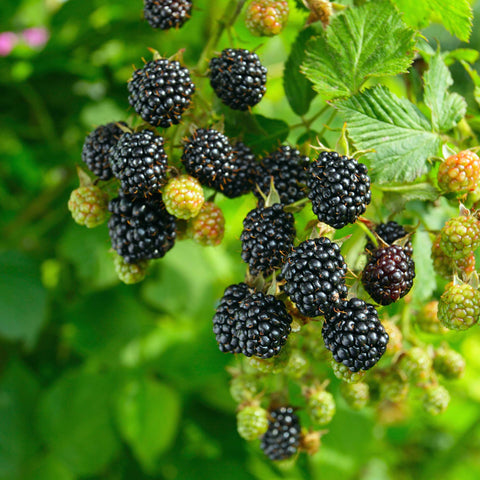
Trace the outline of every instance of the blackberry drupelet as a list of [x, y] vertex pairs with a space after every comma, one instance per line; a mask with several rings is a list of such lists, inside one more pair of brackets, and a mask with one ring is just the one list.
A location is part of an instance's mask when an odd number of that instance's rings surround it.
[[[301, 155], [298, 150], [287, 145], [288, 146], [282, 146], [268, 156], [262, 159], [257, 179], [257, 183], [261, 191], [268, 197], [270, 189], [271, 177], [273, 177], [275, 188], [279, 194], [281, 203], [285, 204], [289, 204], [302, 199], [306, 197], [305, 185], [307, 182], [307, 176], [306, 171], [309, 161], [308, 157]], [[259, 201], [259, 206], [263, 205], [263, 198], [255, 187], [253, 192]]]
[[168, 159], [164, 149], [164, 139], [148, 129], [135, 133], [124, 133], [112, 151], [110, 158], [110, 162], [113, 173], [121, 182], [121, 187], [124, 193], [135, 195], [146, 195], [159, 193], [162, 187], [166, 182], [166, 173], [168, 165]]
[[234, 353], [240, 353], [242, 350], [239, 344], [238, 338], [236, 334], [236, 325], [239, 316], [243, 314], [242, 306], [245, 299], [251, 295], [251, 289], [244, 283], [240, 283], [231, 285], [226, 289], [213, 317], [213, 329], [220, 351]]
[[236, 49], [228, 48], [223, 50], [220, 56], [212, 58], [209, 65], [210, 71], [210, 83], [216, 94], [224, 104], [235, 110], [246, 110], [260, 102], [266, 90], [267, 70], [261, 63], [257, 54], [244, 49]]
[[259, 165], [251, 149], [240, 141], [233, 145], [234, 161], [228, 161], [222, 166], [221, 177], [221, 182], [219, 186], [221, 193], [230, 198], [235, 198], [245, 194], [253, 190], [255, 186], [255, 182], [258, 174]]
[[340, 252], [339, 246], [325, 237], [310, 239], [299, 244], [287, 258], [282, 270], [282, 275], [286, 281], [284, 289], [296, 305], [301, 314], [310, 317], [314, 317], [326, 314], [336, 307], [347, 295], [347, 288], [345, 282], [345, 277], [347, 270], [347, 266]]
[[298, 416], [294, 412], [293, 407], [280, 407], [270, 412], [270, 416], [268, 429], [261, 439], [261, 448], [265, 455], [272, 460], [282, 460], [287, 459], [296, 454], [300, 443], [301, 428]]
[[288, 313], [284, 304], [273, 296], [251, 290], [245, 284], [241, 283], [227, 288], [213, 319], [214, 330], [220, 350], [224, 352], [241, 353], [249, 357], [254, 356], [261, 358], [270, 358], [278, 354], [285, 343], [291, 330], [291, 317]]
[[173, 28], [180, 28], [190, 17], [192, 6], [192, 0], [144, 0], [144, 16], [152, 28], [158, 28], [162, 30], [165, 30]]
[[224, 174], [222, 170], [225, 164], [233, 164], [235, 160], [233, 149], [227, 137], [223, 134], [213, 129], [209, 129], [199, 128], [185, 141], [183, 153], [181, 160], [188, 174], [196, 178], [204, 185], [220, 191]]
[[405, 252], [403, 248], [397, 245], [391, 245], [391, 246], [374, 250], [369, 260], [362, 273], [362, 282], [365, 289], [376, 302], [382, 305], [388, 305], [396, 301], [406, 295], [412, 287], [415, 274], [415, 266], [414, 262], [409, 255]]
[[111, 123], [104, 125], [98, 127], [89, 134], [85, 139], [82, 150], [82, 159], [87, 166], [89, 170], [102, 180], [108, 180], [114, 176], [110, 167], [109, 158], [112, 148], [116, 145], [123, 132], [118, 125], [127, 126], [123, 121], [117, 123]]
[[112, 247], [124, 258], [127, 263], [137, 263], [139, 260], [161, 258], [173, 247], [176, 236], [175, 218], [167, 212], [160, 197], [152, 197], [147, 199], [121, 194], [110, 202], [109, 209], [112, 213], [108, 224]]
[[293, 242], [295, 235], [294, 219], [292, 214], [284, 211], [282, 205], [278, 203], [266, 208], [255, 208], [249, 212], [243, 222], [244, 227], [241, 235], [242, 247], [242, 259], [249, 264], [250, 272], [254, 275], [261, 273], [268, 275], [274, 270], [282, 266], [286, 257], [293, 247]]
[[[386, 223], [382, 223], [378, 224], [375, 230], [376, 233], [386, 244], [391, 245], [397, 240], [404, 238], [408, 234], [404, 227], [400, 225], [394, 221], [390, 221]], [[410, 256], [413, 254], [413, 250], [412, 243], [408, 240], [403, 247], [404, 248], [404, 252]], [[375, 248], [374, 244], [370, 241], [368, 241], [365, 248], [369, 253], [373, 252]], [[379, 244], [379, 247], [383, 247], [383, 245]]]
[[353, 158], [341, 156], [336, 152], [322, 152], [316, 161], [311, 164], [308, 170], [308, 176], [307, 185], [310, 190], [308, 196], [312, 203], [312, 208], [318, 219], [334, 228], [339, 229], [350, 223], [355, 223], [359, 216], [365, 212], [367, 205], [371, 202], [370, 180], [367, 174], [367, 167]]
[[163, 58], [149, 62], [142, 68], [136, 70], [128, 84], [129, 95], [128, 99], [130, 104], [143, 120], [153, 126], [166, 128], [179, 123], [185, 110], [190, 106], [191, 100], [195, 87], [191, 80], [188, 69], [182, 67], [178, 61], [172, 61]]
[[361, 370], [368, 370], [376, 364], [384, 353], [388, 343], [389, 337], [379, 319], [377, 311], [373, 305], [369, 304], [358, 298], [351, 298], [333, 310], [325, 318], [322, 330], [322, 334], [326, 348], [332, 352], [335, 361], [344, 364], [353, 372]]

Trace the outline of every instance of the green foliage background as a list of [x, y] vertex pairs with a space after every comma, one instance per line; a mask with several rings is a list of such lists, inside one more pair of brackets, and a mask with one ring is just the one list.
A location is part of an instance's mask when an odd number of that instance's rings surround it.
[[[145, 282], [129, 287], [120, 284], [113, 269], [106, 226], [90, 231], [74, 224], [66, 208], [67, 200], [77, 181], [75, 172], [85, 135], [96, 125], [129, 117], [126, 82], [152, 48], [169, 57], [182, 48], [185, 64], [195, 65], [226, 0], [198, 0], [191, 20], [182, 31], [155, 32], [143, 21], [141, 0], [5, 1], [0, 6], [0, 31], [47, 25], [52, 36], [44, 49], [37, 51], [20, 44], [8, 57], [0, 57], [0, 232], [0, 480], [147, 479], [357, 479], [479, 479], [480, 471], [480, 337], [477, 331], [450, 335], [450, 340], [468, 360], [466, 376], [451, 385], [452, 403], [444, 415], [431, 419], [412, 399], [410, 418], [392, 427], [379, 424], [370, 408], [355, 414], [342, 402], [318, 453], [310, 459], [303, 455], [292, 469], [280, 470], [265, 459], [256, 444], [249, 445], [236, 434], [235, 407], [228, 390], [227, 355], [219, 353], [211, 328], [211, 314], [226, 285], [243, 280], [245, 269], [241, 262], [239, 236], [245, 214], [255, 205], [252, 197], [219, 201], [227, 219], [226, 240], [218, 248], [201, 248], [190, 242], [181, 242], [153, 268]], [[285, 91], [282, 80], [285, 62], [307, 14], [293, 7], [289, 25], [281, 35], [268, 40], [251, 37], [240, 18], [235, 25], [235, 45], [257, 49], [269, 71], [268, 94], [255, 110], [263, 134], [259, 151], [280, 140], [296, 143], [324, 130], [327, 143], [339, 135], [323, 129], [327, 113], [312, 121], [306, 133], [291, 128], [304, 115], [317, 113], [325, 103], [297, 71], [304, 58], [289, 57]], [[435, 51], [435, 39], [445, 51], [460, 48], [468, 37], [461, 19], [463, 1], [454, 3], [460, 10], [456, 24], [442, 2], [400, 0], [395, 2], [413, 27], [427, 27], [430, 19], [442, 21], [455, 37], [437, 23], [423, 31]], [[339, 103], [341, 111], [353, 110], [351, 135], [366, 149], [371, 145], [360, 129], [366, 123], [357, 106], [374, 100], [396, 103], [378, 88]], [[450, 61], [454, 90], [467, 98], [473, 123], [480, 125], [471, 79], [459, 62]], [[327, 87], [336, 84], [333, 78], [318, 78], [315, 88], [326, 98], [337, 98]], [[382, 76], [406, 69], [409, 64], [392, 65], [380, 58]], [[475, 22], [469, 48], [480, 49], [480, 29]], [[234, 132], [241, 119], [226, 111], [225, 125]], [[397, 96], [406, 96], [399, 81], [384, 81]], [[438, 113], [434, 124], [442, 132], [442, 105], [428, 105]], [[416, 297], [426, 302], [435, 287], [425, 284], [426, 293]], [[326, 38], [316, 50], [335, 47]], [[374, 65], [368, 64], [360, 72], [366, 79]], [[217, 50], [231, 44], [225, 33]], [[433, 274], [427, 262], [422, 278]], [[298, 42], [305, 42], [312, 32], [307, 30]], [[251, 144], [260, 138], [258, 131], [251, 135]], [[428, 138], [417, 139], [423, 149]], [[387, 181], [397, 180], [393, 171]], [[480, 5], [474, 8], [480, 19]], [[359, 93], [347, 86], [347, 93]], [[292, 82], [303, 88], [291, 89]]]

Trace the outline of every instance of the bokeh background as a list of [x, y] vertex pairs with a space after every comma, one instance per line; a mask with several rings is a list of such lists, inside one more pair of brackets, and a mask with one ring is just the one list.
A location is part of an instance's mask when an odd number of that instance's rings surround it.
[[[134, 286], [121, 285], [114, 270], [106, 225], [90, 231], [73, 223], [67, 208], [68, 195], [77, 185], [76, 171], [84, 138], [94, 127], [107, 122], [125, 120], [132, 114], [128, 107], [126, 83], [134, 68], [150, 57], [149, 46], [167, 57], [182, 49], [186, 65], [196, 64], [212, 26], [212, 21], [227, 4], [226, 0], [198, 0], [191, 20], [179, 31], [156, 32], [142, 18], [142, 0], [1, 0], [0, 11], [0, 480], [149, 479], [325, 479], [448, 479], [463, 480], [480, 478], [480, 336], [476, 331], [450, 336], [451, 342], [467, 358], [465, 378], [448, 385], [453, 399], [447, 412], [436, 419], [425, 414], [414, 397], [408, 406], [409, 414], [400, 423], [381, 422], [370, 408], [354, 413], [339, 398], [338, 411], [317, 455], [300, 457], [295, 467], [281, 470], [265, 459], [257, 444], [248, 444], [236, 434], [235, 405], [229, 394], [229, 375], [225, 369], [232, 358], [219, 352], [210, 326], [215, 303], [227, 285], [242, 280], [246, 269], [240, 259], [241, 221], [255, 203], [252, 197], [219, 201], [227, 220], [225, 241], [218, 247], [201, 248], [190, 241], [180, 242], [151, 271], [145, 282]], [[289, 26], [278, 38], [256, 40], [246, 30], [241, 16], [235, 25], [233, 39], [224, 34], [218, 49], [231, 45], [257, 49], [269, 71], [268, 93], [255, 112], [294, 125], [300, 121], [286, 102], [281, 78], [290, 47], [307, 14], [292, 8]], [[440, 42], [444, 49], [458, 48], [461, 43], [435, 24], [423, 32], [428, 39]], [[456, 90], [472, 100], [472, 85], [460, 65], [452, 65]], [[480, 29], [476, 22], [469, 48], [480, 49]], [[294, 130], [281, 133], [293, 144], [298, 140]], [[320, 99], [313, 100], [310, 113], [323, 106]], [[324, 119], [320, 117], [311, 129], [320, 130]], [[474, 9], [480, 16], [480, 3]]]

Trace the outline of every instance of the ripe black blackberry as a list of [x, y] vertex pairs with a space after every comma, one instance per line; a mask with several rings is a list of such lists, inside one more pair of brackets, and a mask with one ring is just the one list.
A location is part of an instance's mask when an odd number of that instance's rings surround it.
[[129, 95], [128, 99], [130, 104], [143, 120], [153, 126], [166, 128], [179, 123], [185, 110], [190, 106], [191, 100], [195, 87], [191, 80], [188, 69], [182, 67], [178, 61], [172, 61], [163, 58], [147, 62], [144, 67], [135, 71], [128, 85]]
[[[305, 186], [307, 179], [306, 169], [308, 165], [309, 161], [308, 157], [300, 155], [300, 152], [290, 146], [281, 146], [274, 152], [262, 159], [257, 180], [258, 187], [267, 196], [270, 190], [271, 177], [273, 177], [275, 187], [280, 197], [281, 203], [286, 204], [292, 203], [306, 197]], [[259, 200], [259, 205], [263, 205], [263, 198], [256, 188], [252, 191]]]
[[286, 282], [284, 289], [296, 305], [301, 314], [310, 317], [314, 317], [327, 314], [339, 304], [347, 295], [347, 288], [345, 282], [345, 277], [347, 270], [347, 266], [337, 244], [324, 237], [315, 239], [309, 239], [299, 244], [287, 258], [282, 270], [282, 275]]
[[[386, 223], [382, 223], [378, 224], [375, 230], [376, 234], [387, 244], [390, 245], [397, 240], [404, 238], [408, 234], [404, 227], [400, 225], [394, 221], [390, 221]], [[405, 252], [410, 256], [413, 254], [413, 249], [411, 241], [407, 241], [403, 247]], [[370, 241], [368, 241], [365, 248], [367, 252], [372, 253], [375, 249], [374, 244]], [[384, 245], [380, 245], [381, 248]]]
[[180, 28], [190, 17], [192, 6], [192, 0], [144, 0], [144, 16], [152, 28], [158, 28], [164, 30], [175, 28]]
[[377, 311], [373, 305], [369, 304], [358, 298], [353, 298], [343, 302], [326, 316], [322, 329], [322, 335], [327, 349], [331, 351], [336, 362], [344, 364], [353, 372], [361, 370], [367, 370], [374, 366], [385, 352], [389, 337], [379, 319]]
[[261, 448], [264, 454], [272, 460], [282, 460], [287, 459], [294, 455], [297, 451], [300, 443], [301, 428], [298, 416], [294, 412], [293, 408], [284, 406], [269, 412], [269, 425], [267, 431], [263, 436], [261, 440]]
[[261, 63], [257, 54], [244, 49], [236, 49], [228, 48], [223, 50], [220, 56], [212, 58], [209, 65], [210, 71], [210, 83], [216, 94], [224, 104], [235, 110], [246, 110], [260, 102], [266, 90], [267, 70]]
[[272, 295], [267, 295], [261, 292], [254, 292], [242, 283], [227, 288], [213, 319], [213, 330], [216, 335], [220, 350], [224, 352], [241, 353], [249, 357], [254, 356], [261, 358], [270, 358], [278, 354], [285, 343], [291, 330], [290, 326], [292, 319], [288, 313], [284, 304]]
[[310, 190], [308, 196], [312, 203], [312, 208], [319, 220], [337, 229], [342, 228], [349, 223], [354, 223], [360, 215], [364, 213], [371, 200], [370, 181], [367, 168], [364, 164], [358, 163], [355, 159], [340, 155], [336, 152], [322, 152], [317, 159], [309, 166], [307, 186]]
[[376, 302], [382, 305], [387, 305], [396, 301], [408, 293], [412, 287], [415, 274], [415, 266], [414, 262], [405, 250], [401, 246], [395, 245], [384, 248], [379, 248], [373, 251], [369, 260], [362, 273], [362, 282], [365, 289]]
[[118, 122], [99, 126], [88, 135], [85, 139], [82, 150], [82, 158], [89, 170], [102, 180], [108, 180], [114, 176], [110, 167], [109, 158], [112, 148], [116, 145], [123, 132], [118, 125], [126, 126], [125, 122]]
[[233, 149], [228, 138], [223, 134], [213, 129], [209, 129], [199, 128], [185, 141], [183, 153], [181, 160], [185, 167], [187, 173], [196, 178], [204, 185], [221, 192], [230, 179], [226, 173], [233, 174], [232, 166], [236, 161]]
[[119, 197], [112, 199], [109, 204], [109, 209], [112, 213], [108, 225], [112, 246], [124, 259], [127, 263], [134, 263], [139, 260], [161, 258], [173, 247], [176, 236], [176, 229], [175, 218], [167, 212], [160, 196], [153, 196], [147, 199], [120, 193]]
[[255, 208], [249, 212], [243, 222], [244, 227], [241, 235], [242, 247], [242, 259], [249, 264], [250, 272], [254, 275], [260, 273], [269, 274], [274, 270], [282, 266], [288, 253], [292, 250], [295, 234], [294, 219], [292, 214], [284, 211], [282, 205], [278, 203], [266, 208]]
[[135, 195], [139, 194], [144, 196], [150, 194], [158, 193], [166, 182], [166, 173], [168, 165], [168, 159], [164, 149], [164, 139], [148, 129], [135, 133], [124, 133], [115, 147], [111, 150], [110, 162], [113, 173], [121, 182], [121, 188], [124, 193]]
[[255, 182], [258, 174], [259, 165], [251, 149], [240, 141], [233, 145], [234, 160], [226, 162], [221, 169], [221, 180], [219, 188], [222, 193], [229, 198], [235, 198], [245, 194], [253, 190], [255, 186]]

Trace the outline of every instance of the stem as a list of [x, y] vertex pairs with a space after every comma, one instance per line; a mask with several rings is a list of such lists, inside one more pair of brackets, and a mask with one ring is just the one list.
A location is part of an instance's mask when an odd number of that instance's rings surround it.
[[200, 74], [205, 73], [207, 66], [207, 61], [216, 47], [224, 31], [232, 26], [240, 13], [246, 1], [247, 0], [230, 0], [227, 5], [224, 12], [219, 19], [215, 22], [208, 41], [201, 54], [197, 64], [196, 69]]
[[336, 109], [335, 111], [334, 109], [327, 121], [324, 125], [323, 129], [321, 131], [318, 135], [319, 138], [321, 138], [324, 134], [330, 124], [334, 119], [337, 113]]
[[376, 248], [377, 246], [378, 248], [378, 241], [374, 234], [371, 231], [364, 223], [360, 221], [355, 225], [359, 226], [372, 241]]

